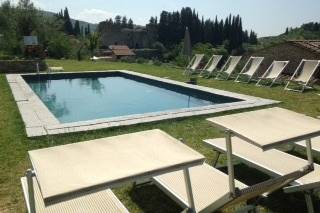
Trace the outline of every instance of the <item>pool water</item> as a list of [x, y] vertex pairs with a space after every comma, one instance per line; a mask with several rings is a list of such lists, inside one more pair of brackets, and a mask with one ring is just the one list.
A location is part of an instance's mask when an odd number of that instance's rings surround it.
[[219, 103], [227, 103], [236, 101], [227, 97], [215, 95], [204, 98], [197, 96], [194, 92], [190, 94], [165, 87], [120, 76], [105, 76], [103, 77], [95, 77], [54, 79], [42, 78], [30, 80], [26, 79], [28, 84], [39, 97], [47, 107], [61, 123], [65, 123], [123, 116], [180, 109], [207, 106]]

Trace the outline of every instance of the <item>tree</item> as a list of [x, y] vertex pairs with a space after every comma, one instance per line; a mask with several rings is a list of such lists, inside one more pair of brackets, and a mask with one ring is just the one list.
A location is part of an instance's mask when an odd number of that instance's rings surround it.
[[251, 30], [249, 38], [249, 43], [252, 44], [257, 44], [258, 43], [257, 34]]
[[115, 25], [120, 26], [121, 26], [121, 16], [119, 15], [118, 14], [115, 18]]
[[84, 31], [83, 25], [82, 27], [81, 25], [80, 34], [83, 38], [85, 36]]
[[[157, 24], [158, 40], [163, 43], [167, 47], [174, 46], [181, 42], [184, 35], [184, 31], [185, 27], [188, 27], [190, 32], [191, 41], [193, 45], [197, 43], [209, 43], [213, 45], [221, 45], [226, 40], [228, 40], [227, 45], [225, 45], [229, 47], [230, 52], [234, 49], [241, 49], [246, 35], [243, 30], [241, 17], [239, 15], [235, 16], [229, 15], [225, 20], [220, 20], [216, 17], [214, 21], [209, 19], [206, 20], [202, 17], [200, 20], [198, 13], [187, 6], [186, 8], [182, 8], [180, 12], [173, 11], [175, 12], [162, 11], [160, 15], [160, 20]], [[156, 22], [154, 17], [151, 17], [148, 26], [152, 26]]]
[[90, 26], [89, 23], [85, 29], [85, 36], [87, 36], [91, 34]]
[[71, 53], [71, 44], [68, 37], [64, 34], [63, 33], [59, 33], [54, 36], [56, 37], [52, 37], [48, 45], [49, 56], [55, 58], [59, 59], [64, 58], [69, 58], [69, 57]]
[[63, 15], [64, 21], [64, 27], [65, 33], [69, 35], [73, 35], [75, 34], [73, 29], [73, 25], [72, 25], [68, 10], [67, 6], [64, 11], [64, 17]]
[[289, 33], [289, 28], [287, 26], [285, 33], [285, 35], [288, 35]]
[[81, 34], [80, 23], [78, 20], [75, 22], [74, 33], [76, 36], [80, 36]]
[[130, 18], [128, 22], [128, 27], [129, 29], [133, 29], [134, 27], [133, 20]]
[[95, 33], [90, 34], [88, 40], [88, 47], [91, 53], [91, 57], [93, 57], [95, 49], [98, 47], [100, 37], [98, 33], [94, 32]]
[[21, 35], [26, 36], [30, 36], [33, 31], [37, 30], [38, 25], [39, 23], [39, 19], [38, 21], [39, 16], [38, 12], [35, 8], [33, 4], [30, 0], [21, 0], [18, 2], [17, 11], [17, 29], [20, 30]]
[[122, 16], [121, 26], [122, 28], [126, 28], [127, 26], [128, 25], [126, 16], [124, 16], [123, 18]]

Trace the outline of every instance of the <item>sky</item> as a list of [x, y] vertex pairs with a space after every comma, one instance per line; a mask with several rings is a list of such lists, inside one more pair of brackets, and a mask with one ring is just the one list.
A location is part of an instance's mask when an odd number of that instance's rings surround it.
[[162, 10], [171, 11], [175, 11], [179, 10], [183, 7], [187, 7], [195, 8], [198, 12], [200, 16], [204, 16], [205, 19], [209, 18], [213, 19], [217, 15], [219, 19], [227, 17], [230, 13], [234, 15], [238, 14], [242, 17], [244, 29], [253, 30], [258, 33], [258, 37], [277, 35], [283, 33], [287, 27], [297, 27], [304, 23], [312, 21], [320, 22], [320, 0], [89, 0], [31, 0], [36, 6], [48, 11], [57, 12], [62, 8], [68, 7], [70, 15], [73, 18], [93, 23], [97, 23], [111, 17], [113, 18], [117, 15], [126, 16], [133, 19], [135, 24], [144, 25], [148, 22], [151, 16], [159, 16]]

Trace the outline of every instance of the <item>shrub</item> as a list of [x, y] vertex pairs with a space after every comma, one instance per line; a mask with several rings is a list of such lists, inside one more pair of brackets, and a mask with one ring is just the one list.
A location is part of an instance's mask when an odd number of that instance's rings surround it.
[[165, 46], [160, 42], [155, 42], [152, 46], [152, 48], [158, 50], [162, 55], [166, 50]]
[[179, 55], [175, 58], [175, 62], [177, 66], [182, 67], [186, 67], [188, 63], [188, 57], [181, 54]]
[[122, 62], [129, 63], [135, 63], [136, 62], [135, 58], [131, 57], [124, 57], [123, 59], [122, 57], [120, 61]]
[[70, 42], [69, 38], [65, 35], [61, 33], [59, 33], [49, 42], [48, 47], [49, 56], [53, 58], [61, 59], [62, 58], [69, 58], [72, 51], [71, 43]]
[[136, 63], [143, 64], [143, 63], [147, 63], [147, 60], [143, 58], [137, 58], [136, 61]]
[[162, 62], [160, 60], [156, 59], [153, 60], [153, 65], [157, 66], [161, 66], [162, 64]]

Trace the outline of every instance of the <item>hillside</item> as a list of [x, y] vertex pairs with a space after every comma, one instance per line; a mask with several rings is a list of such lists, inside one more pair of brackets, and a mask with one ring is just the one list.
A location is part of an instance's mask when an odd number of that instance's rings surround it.
[[288, 40], [320, 40], [320, 30], [319, 23], [314, 23], [310, 22], [312, 23], [303, 24], [301, 27], [288, 30], [287, 32], [277, 36], [266, 37], [258, 38], [259, 44], [256, 48], [259, 49], [264, 48], [278, 44]]
[[[79, 21], [80, 25], [80, 29], [82, 26], [83, 28], [87, 27], [88, 23], [89, 24], [91, 31], [94, 32], [97, 30], [98, 24], [94, 24], [80, 20]], [[51, 17], [57, 14], [49, 11], [42, 11], [45, 16], [51, 16]], [[72, 19], [71, 17], [71, 21], [73, 25], [74, 25], [77, 20], [76, 19]]]

